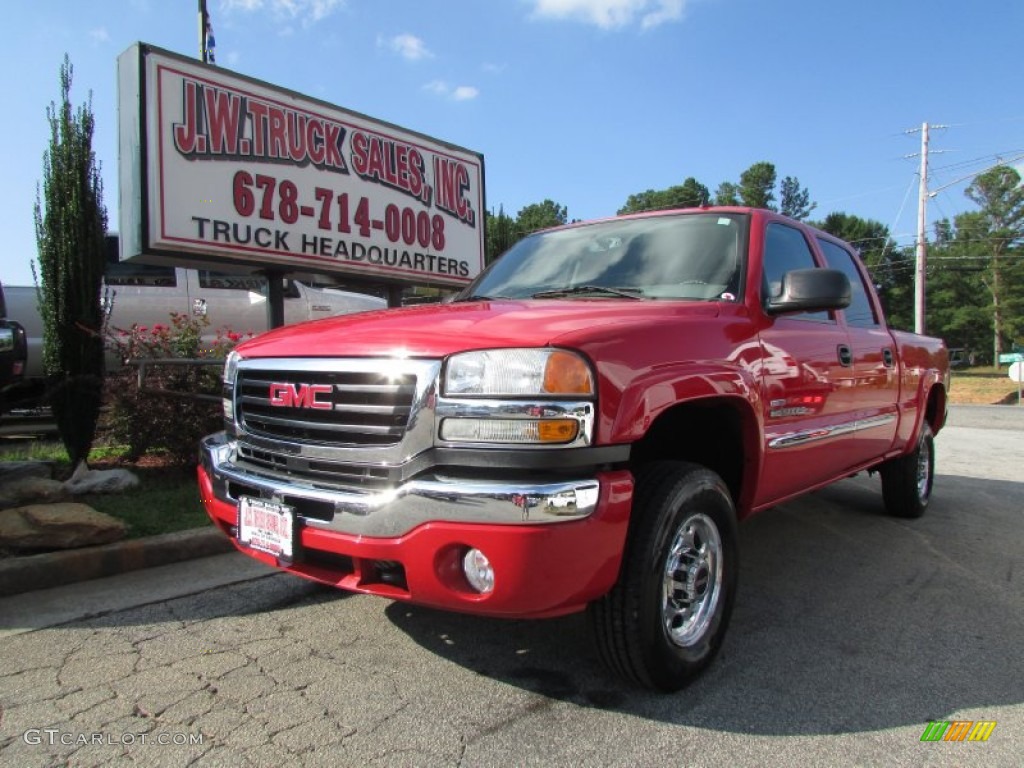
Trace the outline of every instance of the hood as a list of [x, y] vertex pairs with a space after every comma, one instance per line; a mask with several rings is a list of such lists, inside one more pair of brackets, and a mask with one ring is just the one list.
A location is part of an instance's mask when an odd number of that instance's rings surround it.
[[523, 346], [576, 345], [614, 333], [618, 335], [630, 328], [657, 325], [669, 318], [689, 316], [718, 316], [718, 304], [705, 302], [643, 301], [603, 299], [481, 301], [374, 311], [336, 317], [284, 327], [263, 334], [239, 346], [238, 350], [244, 357], [399, 357], [440, 358], [456, 352], [476, 349]]

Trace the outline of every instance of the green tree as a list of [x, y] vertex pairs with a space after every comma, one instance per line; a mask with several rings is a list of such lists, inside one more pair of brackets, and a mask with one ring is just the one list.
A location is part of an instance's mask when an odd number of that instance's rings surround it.
[[992, 329], [989, 296], [983, 281], [987, 257], [984, 251], [984, 223], [979, 212], [970, 212], [957, 216], [954, 224], [945, 219], [936, 223], [934, 239], [928, 248], [926, 324], [929, 333], [944, 338], [951, 347], [963, 347], [973, 352], [982, 348], [990, 342]]
[[780, 210], [782, 214], [801, 221], [807, 218], [816, 207], [816, 203], [810, 202], [809, 190], [801, 187], [796, 177], [786, 176], [782, 181], [780, 187]]
[[[981, 217], [977, 222], [979, 239], [984, 239], [989, 260], [989, 271], [985, 283], [990, 293], [992, 302], [993, 362], [997, 361], [1004, 348], [1004, 339], [1015, 325], [1020, 314], [1020, 299], [1007, 292], [1007, 260], [1019, 261], [1020, 245], [1024, 235], [1024, 190], [1021, 186], [1021, 177], [1015, 169], [1007, 166], [998, 166], [977, 176], [964, 193], [981, 208]], [[1010, 263], [1011, 272], [1017, 272]]]
[[738, 192], [741, 201], [744, 206], [774, 210], [772, 203], [775, 199], [774, 190], [776, 182], [776, 173], [775, 166], [768, 162], [758, 162], [753, 164], [741, 174]]
[[722, 206], [737, 206], [741, 204], [738, 186], [731, 182], [722, 182], [716, 190], [714, 199], [715, 205]]
[[618, 210], [619, 215], [644, 211], [699, 207], [708, 204], [710, 200], [710, 193], [707, 187], [693, 177], [687, 177], [681, 185], [677, 185], [661, 190], [650, 189], [644, 192], [629, 196], [624, 207]]
[[66, 54], [60, 73], [61, 103], [52, 102], [47, 112], [51, 132], [48, 150], [44, 154], [42, 198], [37, 190], [34, 217], [38, 251], [40, 310], [43, 322], [43, 358], [50, 402], [57, 428], [73, 465], [86, 460], [94, 438], [100, 405], [104, 371], [103, 316], [100, 293], [105, 263], [104, 240], [108, 218], [102, 202], [102, 179], [92, 146], [94, 121], [90, 100], [73, 112], [70, 97], [73, 69]]
[[517, 231], [515, 222], [511, 217], [504, 213], [503, 206], [500, 206], [497, 215], [486, 211], [486, 228], [485, 259], [488, 264], [502, 254], [522, 237]]
[[524, 235], [538, 230], [561, 225], [567, 223], [567, 208], [556, 203], [548, 198], [542, 202], [529, 205], [520, 210], [516, 219], [516, 228]]

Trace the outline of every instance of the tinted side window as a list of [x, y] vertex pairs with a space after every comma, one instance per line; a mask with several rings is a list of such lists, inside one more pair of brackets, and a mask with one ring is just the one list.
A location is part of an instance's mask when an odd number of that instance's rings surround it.
[[137, 264], [129, 261], [114, 263], [108, 263], [106, 268], [105, 281], [108, 286], [136, 286], [159, 287], [173, 287], [177, 285], [175, 268], [171, 267]]
[[879, 323], [861, 274], [854, 260], [854, 255], [845, 249], [832, 242], [818, 238], [819, 245], [829, 267], [844, 272], [850, 280], [851, 288], [851, 303], [844, 311], [847, 324], [856, 327], [876, 327]]
[[262, 293], [266, 291], [266, 278], [256, 275], [246, 275], [225, 273], [208, 270], [198, 270], [199, 287], [206, 289], [220, 289], [241, 290]]
[[[817, 268], [811, 249], [804, 236], [800, 230], [781, 224], [773, 223], [768, 225], [765, 238], [763, 262], [764, 282], [763, 289], [766, 296], [780, 296], [782, 287], [782, 276], [791, 270]], [[830, 320], [828, 312], [794, 314], [795, 318], [825, 321]]]

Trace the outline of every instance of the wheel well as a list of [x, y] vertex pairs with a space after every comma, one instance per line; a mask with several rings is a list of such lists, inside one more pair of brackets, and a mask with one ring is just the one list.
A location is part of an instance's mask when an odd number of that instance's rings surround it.
[[756, 430], [753, 424], [753, 417], [743, 413], [737, 405], [716, 400], [684, 403], [667, 410], [656, 419], [641, 440], [634, 444], [630, 462], [637, 465], [659, 460], [676, 460], [697, 463], [717, 473], [727, 486], [739, 511], [743, 508], [744, 493], [753, 483], [744, 481], [756, 470]]
[[930, 389], [925, 410], [925, 418], [934, 433], [938, 432], [944, 424], [946, 413], [946, 392], [942, 384], [937, 384]]

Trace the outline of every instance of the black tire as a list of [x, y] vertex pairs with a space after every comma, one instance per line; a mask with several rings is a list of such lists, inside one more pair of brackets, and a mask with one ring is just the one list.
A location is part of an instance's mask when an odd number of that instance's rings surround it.
[[[735, 509], [729, 491], [717, 474], [695, 464], [663, 461], [650, 464], [637, 474], [631, 523], [619, 579], [609, 593], [589, 606], [588, 613], [600, 656], [610, 670], [629, 681], [665, 692], [678, 691], [694, 679], [710, 663], [722, 644], [735, 598], [738, 572], [738, 552]], [[669, 572], [673, 574], [671, 594], [667, 589]]]
[[930, 500], [934, 477], [934, 438], [929, 423], [923, 422], [916, 447], [912, 452], [904, 456], [890, 460], [880, 467], [884, 503], [887, 512], [892, 516], [904, 518], [920, 518], [924, 513]]

